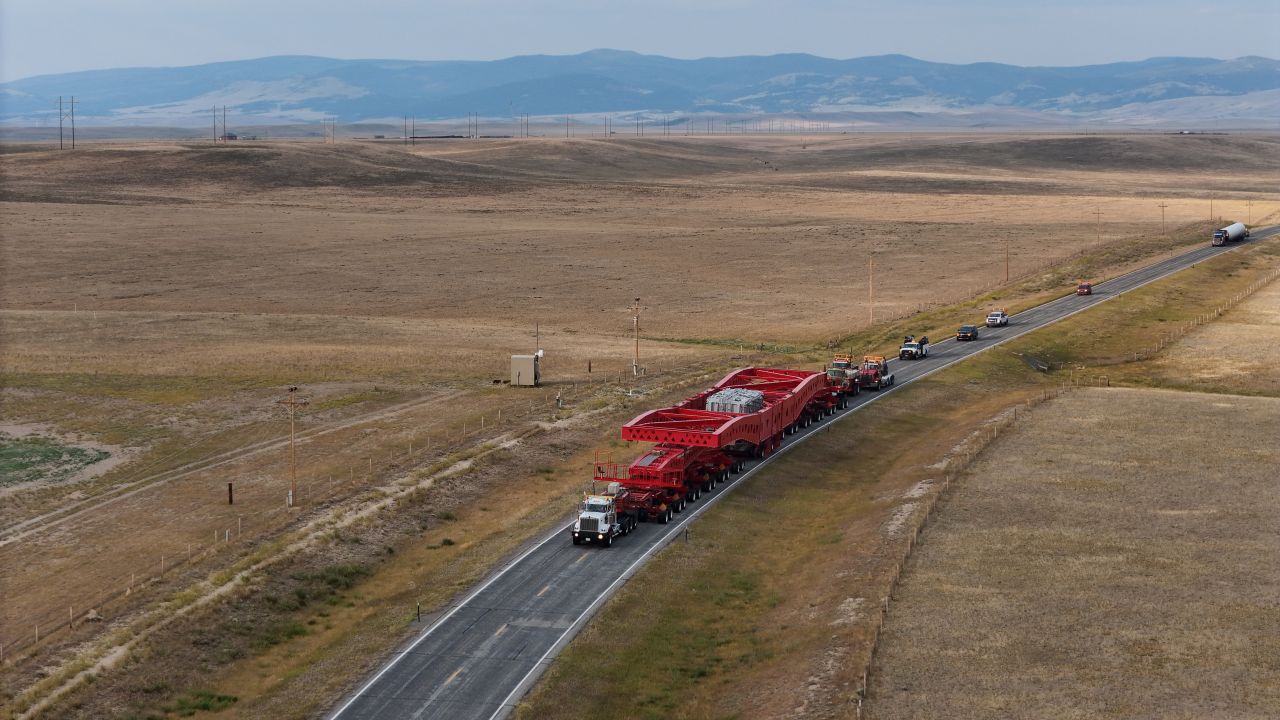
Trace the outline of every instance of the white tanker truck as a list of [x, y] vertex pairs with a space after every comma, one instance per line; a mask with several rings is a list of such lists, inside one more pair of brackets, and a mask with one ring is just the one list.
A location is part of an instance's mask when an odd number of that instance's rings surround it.
[[1213, 231], [1212, 242], [1212, 246], [1221, 246], [1229, 242], [1240, 240], [1249, 237], [1250, 234], [1248, 228], [1242, 223], [1238, 222], [1223, 228]]

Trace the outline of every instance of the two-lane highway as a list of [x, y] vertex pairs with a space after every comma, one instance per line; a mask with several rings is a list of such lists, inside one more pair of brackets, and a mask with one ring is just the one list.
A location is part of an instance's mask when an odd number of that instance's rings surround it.
[[[439, 619], [395, 653], [380, 669], [332, 712], [331, 718], [346, 720], [365, 718], [434, 718], [444, 720], [486, 720], [507, 716], [551, 660], [603, 604], [653, 554], [683, 531], [685, 526], [746, 477], [804, 441], [811, 434], [904, 385], [996, 345], [1052, 323], [1240, 245], [1220, 247], [1205, 246], [1094, 286], [1093, 296], [1066, 296], [1012, 317], [1009, 327], [982, 329], [979, 340], [961, 343], [950, 339], [932, 344], [929, 358], [912, 362], [893, 361], [896, 386], [881, 392], [864, 392], [854, 398], [848, 410], [785, 439], [782, 449], [770, 458], [750, 463], [746, 472], [703, 496], [668, 525], [644, 524], [609, 548], [573, 545], [564, 527], [516, 556], [444, 613]], [[1251, 242], [1278, 234], [1280, 227], [1255, 232]]]

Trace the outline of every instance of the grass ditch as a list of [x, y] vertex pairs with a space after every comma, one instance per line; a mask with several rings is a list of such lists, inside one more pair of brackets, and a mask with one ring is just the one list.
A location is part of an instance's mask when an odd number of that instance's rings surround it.
[[[1149, 345], [1168, 329], [1165, 324], [1206, 312], [1273, 269], [1277, 243], [1269, 242], [1230, 252], [956, 365], [894, 393], [821, 434], [736, 489], [692, 528], [689, 542], [674, 542], [636, 575], [568, 647], [517, 711], [520, 718], [569, 718], [608, 713], [623, 696], [635, 716], [643, 718], [773, 716], [850, 717], [856, 710], [862, 670], [874, 644], [877, 606], [887, 598], [908, 534], [892, 531], [896, 521], [919, 511], [919, 499], [938, 485], [939, 469], [960, 440], [1000, 411], [1103, 364], [1117, 383], [1142, 375], [1142, 363], [1125, 363], [1135, 342]], [[1030, 352], [1053, 357], [1064, 370], [1044, 374], [1026, 366], [1018, 355]]]

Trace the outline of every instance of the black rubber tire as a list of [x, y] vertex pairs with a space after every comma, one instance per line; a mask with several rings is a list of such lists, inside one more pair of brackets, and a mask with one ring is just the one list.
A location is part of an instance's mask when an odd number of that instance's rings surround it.
[[612, 546], [613, 536], [608, 534], [603, 541], [603, 547], [608, 548]]
[[577, 537], [572, 537], [572, 541], [574, 545], [581, 545], [582, 542], [581, 538]]

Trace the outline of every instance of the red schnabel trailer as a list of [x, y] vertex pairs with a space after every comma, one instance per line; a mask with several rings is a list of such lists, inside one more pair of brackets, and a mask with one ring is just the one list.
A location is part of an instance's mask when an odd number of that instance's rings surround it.
[[831, 385], [825, 372], [763, 368], [743, 368], [728, 375], [716, 385], [673, 406], [644, 413], [621, 427], [622, 439], [655, 443], [654, 447], [626, 467], [613, 463], [596, 462], [595, 480], [607, 483], [616, 482], [645, 502], [632, 504], [626, 511], [635, 511], [642, 520], [669, 520], [672, 509], [677, 512], [742, 468], [746, 459], [768, 456], [781, 446], [782, 438], [843, 407], [844, 399], [837, 386]]

